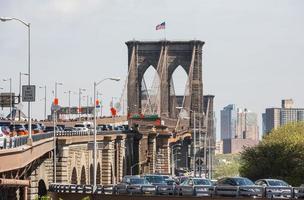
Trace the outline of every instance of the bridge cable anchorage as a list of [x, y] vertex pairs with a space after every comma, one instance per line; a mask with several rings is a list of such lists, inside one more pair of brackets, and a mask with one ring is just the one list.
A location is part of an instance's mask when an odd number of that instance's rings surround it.
[[[191, 107], [190, 103], [192, 98], [192, 87], [193, 69], [194, 62], [196, 55], [196, 47], [195, 45], [193, 46], [191, 62], [189, 71], [188, 78], [187, 80], [185, 89], [183, 98], [182, 105], [181, 107], [184, 108], [189, 106], [189, 107], [191, 110], [190, 105]], [[178, 113], [178, 118], [175, 129], [177, 130], [178, 129], [180, 125], [181, 119], [180, 115]], [[182, 110], [177, 111], [180, 113]], [[189, 111], [188, 111], [189, 113], [191, 112]]]

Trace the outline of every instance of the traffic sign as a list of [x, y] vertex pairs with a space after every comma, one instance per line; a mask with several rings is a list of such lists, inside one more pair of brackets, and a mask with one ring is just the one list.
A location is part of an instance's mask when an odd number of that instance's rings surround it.
[[25, 102], [34, 102], [35, 100], [35, 85], [23, 85], [22, 88], [22, 101]]

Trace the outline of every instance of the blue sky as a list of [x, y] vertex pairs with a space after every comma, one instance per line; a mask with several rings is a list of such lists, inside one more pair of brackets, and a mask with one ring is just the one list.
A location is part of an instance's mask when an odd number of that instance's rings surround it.
[[[241, 107], [245, 107], [260, 114], [266, 107], [279, 106], [281, 98], [293, 98], [297, 107], [304, 107], [304, 95], [302, 91], [304, 68], [303, 63], [304, 41], [303, 37], [304, 33], [304, 1], [298, 0], [189, 0], [185, 1], [175, 0], [155, 0], [151, 1], [135, 0], [55, 0], [51, 1], [43, 0], [38, 1], [32, 0], [23, 1], [13, 0], [8, 1], [0, 0], [0, 15], [19, 18], [31, 23], [32, 27], [32, 75], [33, 83], [37, 85], [46, 85], [49, 89], [48, 99], [51, 100], [51, 92], [54, 88], [54, 81], [63, 82], [63, 86], [59, 87], [58, 94], [62, 105], [67, 105], [67, 95], [62, 92], [69, 90], [77, 91], [79, 87], [86, 88], [88, 94], [92, 96], [93, 82], [110, 76], [120, 76], [124, 80], [119, 83], [106, 82], [101, 85], [100, 89], [104, 96], [105, 105], [109, 105], [109, 101], [112, 96], [120, 96], [127, 71], [127, 49], [124, 42], [132, 39], [143, 40], [160, 40], [163, 36], [163, 32], [154, 30], [157, 24], [166, 21], [167, 26], [166, 35], [168, 40], [185, 40], [198, 39], [206, 42], [203, 54], [203, 66], [204, 94], [215, 94], [215, 109], [218, 115], [220, 108], [230, 103], [234, 103]], [[13, 89], [18, 92], [18, 72], [26, 72], [27, 41], [26, 28], [16, 22], [0, 23], [0, 79], [12, 77], [14, 85]], [[33, 103], [33, 116], [40, 119], [43, 115], [43, 101]], [[176, 74], [175, 87], [177, 91], [183, 91], [183, 85], [177, 83], [186, 78], [182, 71]], [[0, 81], [0, 86], [8, 91], [8, 83]], [[75, 94], [72, 98], [72, 104], [76, 105], [79, 99]], [[43, 97], [43, 90], [38, 90], [38, 101]]]

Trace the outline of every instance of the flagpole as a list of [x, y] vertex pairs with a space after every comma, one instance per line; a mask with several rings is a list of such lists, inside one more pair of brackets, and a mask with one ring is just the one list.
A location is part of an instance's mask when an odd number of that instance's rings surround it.
[[164, 39], [166, 42], [166, 26], [164, 29]]

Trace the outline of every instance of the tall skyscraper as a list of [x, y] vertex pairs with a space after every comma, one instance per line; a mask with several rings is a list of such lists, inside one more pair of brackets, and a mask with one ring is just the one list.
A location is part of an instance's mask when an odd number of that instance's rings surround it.
[[246, 109], [242, 110], [243, 109], [238, 109], [237, 118], [237, 129], [235, 138], [244, 139], [260, 140], [259, 139], [259, 129], [257, 123], [257, 114], [250, 111]]
[[294, 103], [292, 99], [284, 99], [286, 100], [282, 100], [281, 106], [283, 107], [279, 108], [266, 108], [263, 119], [263, 124], [265, 124], [265, 129], [263, 129], [263, 134], [267, 134], [267, 133], [271, 132], [272, 129], [275, 129], [279, 127], [288, 123], [300, 121], [304, 121], [304, 108], [293, 108]]
[[236, 134], [236, 130], [237, 114], [237, 110], [234, 104], [230, 104], [223, 108], [223, 110], [221, 110], [221, 140], [234, 138]]
[[258, 143], [259, 139], [259, 129], [257, 123], [257, 114], [245, 109], [236, 108], [236, 105], [231, 104], [223, 108], [225, 109], [221, 110], [221, 139], [223, 142], [223, 153], [237, 153], [243, 150], [243, 147], [254, 146]]

